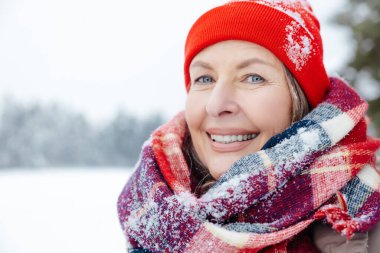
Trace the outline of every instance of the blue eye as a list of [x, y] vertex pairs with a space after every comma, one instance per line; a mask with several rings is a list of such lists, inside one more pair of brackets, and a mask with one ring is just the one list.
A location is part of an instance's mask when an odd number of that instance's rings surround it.
[[214, 81], [212, 77], [210, 76], [201, 76], [195, 80], [195, 83], [205, 84], [212, 83]]
[[265, 79], [259, 75], [255, 74], [250, 74], [252, 75], [248, 75], [246, 79], [244, 79], [250, 83], [261, 83], [265, 81]]

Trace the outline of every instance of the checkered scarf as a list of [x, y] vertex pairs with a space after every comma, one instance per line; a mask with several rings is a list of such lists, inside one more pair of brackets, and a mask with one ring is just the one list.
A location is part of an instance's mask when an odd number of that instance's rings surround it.
[[181, 149], [186, 129], [186, 123], [182, 112], [167, 124], [157, 129], [143, 147], [142, 154], [134, 172], [119, 197], [118, 204], [118, 213], [123, 230], [132, 248], [140, 248], [154, 252], [316, 252], [312, 242], [307, 240], [306, 233], [308, 226], [315, 221], [322, 220], [331, 224], [332, 228], [350, 239], [354, 233], [368, 230], [380, 220], [380, 180], [379, 173], [375, 168], [375, 152], [380, 146], [380, 140], [368, 137], [366, 131], [365, 113], [368, 105], [344, 81], [337, 78], [331, 78], [331, 88], [324, 102], [310, 112], [307, 116], [267, 142], [263, 149], [240, 159], [202, 196], [198, 198], [191, 192], [190, 172]]

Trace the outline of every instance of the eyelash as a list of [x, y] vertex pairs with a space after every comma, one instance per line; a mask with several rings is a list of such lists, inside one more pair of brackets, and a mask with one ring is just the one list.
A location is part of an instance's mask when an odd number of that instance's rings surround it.
[[[204, 75], [199, 77], [194, 81], [195, 84], [198, 83], [203, 85], [206, 84], [214, 82], [214, 79], [210, 76], [208, 75]], [[257, 77], [261, 79], [260, 81], [254, 81], [249, 83], [261, 83], [266, 81], [263, 77], [257, 74], [249, 74], [245, 76], [244, 77], [243, 81], [248, 81], [248, 78], [253, 77]], [[203, 81], [200, 80], [204, 79], [207, 78], [210, 80], [208, 82], [203, 80]]]

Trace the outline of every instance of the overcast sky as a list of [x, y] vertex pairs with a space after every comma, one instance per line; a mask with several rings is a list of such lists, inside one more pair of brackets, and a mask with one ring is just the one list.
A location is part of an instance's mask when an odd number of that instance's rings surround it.
[[[183, 76], [183, 48], [188, 30], [197, 17], [209, 8], [226, 1], [216, 0], [203, 1], [185, 0], [148, 0], [142, 1], [114, 0], [0, 0], [0, 97], [11, 96], [21, 101], [59, 102], [75, 110], [83, 112], [91, 119], [101, 121], [113, 116], [119, 108], [143, 116], [155, 111], [159, 111], [170, 117], [184, 108], [185, 94]], [[347, 30], [329, 24], [328, 19], [336, 13], [344, 4], [346, 0], [322, 1], [310, 1], [316, 14], [320, 18], [325, 48], [325, 63], [329, 74], [337, 71], [351, 55], [351, 45]]]

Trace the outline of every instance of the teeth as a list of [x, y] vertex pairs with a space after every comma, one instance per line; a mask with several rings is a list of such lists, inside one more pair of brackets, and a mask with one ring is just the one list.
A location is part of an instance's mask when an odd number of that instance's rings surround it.
[[221, 143], [227, 144], [228, 143], [245, 141], [248, 140], [253, 139], [258, 135], [256, 134], [247, 134], [243, 135], [211, 135], [211, 139], [216, 142]]

